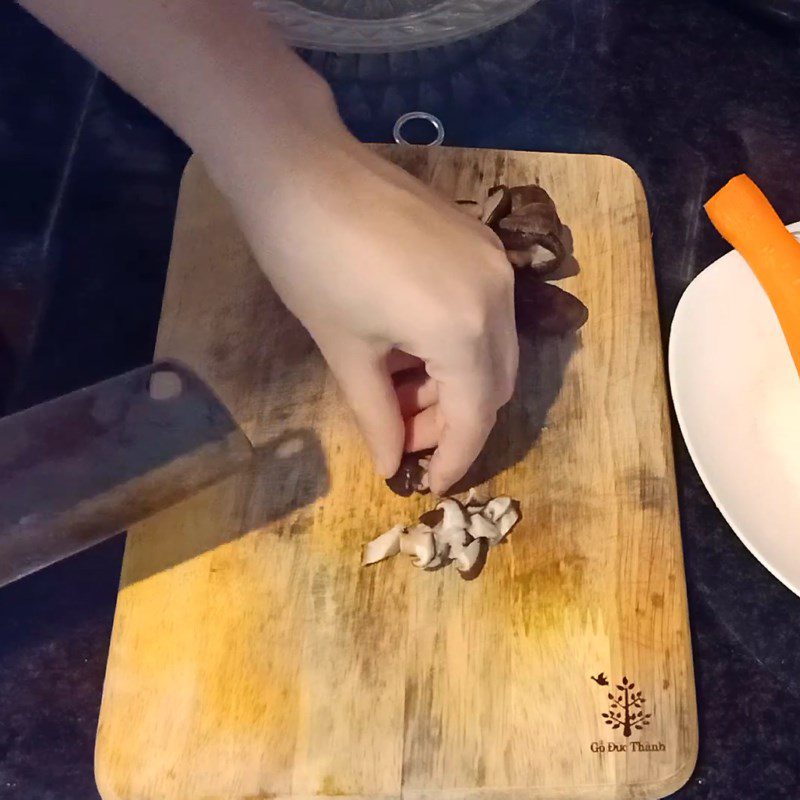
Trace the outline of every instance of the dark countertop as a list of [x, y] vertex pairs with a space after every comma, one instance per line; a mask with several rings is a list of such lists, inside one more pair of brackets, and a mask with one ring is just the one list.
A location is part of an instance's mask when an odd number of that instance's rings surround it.
[[[665, 333], [680, 294], [697, 273], [726, 249], [700, 213], [702, 202], [731, 175], [745, 170], [758, 180], [786, 220], [800, 220], [800, 50], [796, 37], [764, 24], [723, 0], [545, 0], [519, 20], [475, 41], [423, 53], [364, 58], [306, 54], [334, 83], [345, 118], [362, 140], [387, 141], [398, 114], [420, 107], [443, 118], [452, 145], [612, 154], [631, 163], [644, 182], [650, 204], [659, 290]], [[152, 356], [179, 179], [188, 151], [162, 125], [7, 0], [0, 0], [0, 414], [9, 412], [147, 362]], [[732, 534], [705, 492], [676, 431], [679, 482], [700, 711], [701, 747], [698, 768], [680, 799], [800, 798], [800, 650], [795, 629], [800, 600], [769, 576]], [[123, 543], [119, 538], [0, 591], [0, 799], [87, 800], [97, 798], [92, 769], [92, 752]]]

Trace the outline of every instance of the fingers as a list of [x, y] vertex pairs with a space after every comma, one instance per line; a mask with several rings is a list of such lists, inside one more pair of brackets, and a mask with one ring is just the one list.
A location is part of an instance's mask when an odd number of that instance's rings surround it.
[[402, 417], [407, 420], [420, 412], [434, 405], [438, 399], [438, 384], [424, 372], [412, 372], [400, 382], [395, 381], [395, 388], [401, 412]]
[[391, 477], [398, 469], [403, 450], [404, 426], [397, 397], [387, 365], [386, 352], [377, 352], [368, 344], [358, 341], [353, 341], [345, 344], [339, 343], [333, 348], [323, 348], [323, 353], [351, 408], [373, 456], [377, 471], [385, 478]]
[[440, 401], [438, 410], [441, 415], [441, 429], [438, 439], [438, 447], [433, 457], [430, 468], [430, 486], [434, 493], [443, 494], [464, 475], [480, 453], [496, 421], [497, 407], [488, 395], [469, 395], [466, 388], [479, 389], [475, 381], [469, 380], [464, 382], [452, 381], [440, 387]]
[[406, 370], [425, 368], [423, 360], [398, 349], [392, 349], [386, 357], [386, 362], [388, 370], [393, 375]]
[[406, 422], [406, 434], [404, 448], [406, 452], [417, 452], [435, 448], [439, 442], [443, 424], [443, 420], [438, 405], [434, 405], [405, 420]]
[[[438, 447], [430, 466], [431, 490], [441, 495], [464, 475], [480, 453], [496, 421], [498, 409], [510, 399], [515, 382], [518, 362], [518, 342], [513, 328], [502, 322], [487, 332], [484, 336], [465, 341], [459, 349], [452, 349], [436, 362], [429, 362], [428, 370], [438, 383], [438, 410], [440, 426], [438, 433]], [[412, 437], [415, 444], [430, 434], [430, 421], [421, 421], [406, 436], [406, 445]]]

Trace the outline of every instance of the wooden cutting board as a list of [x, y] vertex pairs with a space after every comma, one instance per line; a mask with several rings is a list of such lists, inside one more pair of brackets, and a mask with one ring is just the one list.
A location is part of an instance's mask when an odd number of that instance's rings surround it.
[[[642, 186], [629, 166], [608, 157], [476, 150], [380, 147], [379, 151], [452, 198], [481, 197], [492, 184], [539, 182], [551, 193], [572, 233], [580, 274], [562, 281], [590, 307], [590, 320], [578, 337], [522, 345], [518, 395], [503, 413], [479, 470], [495, 474], [488, 487], [521, 500], [523, 519], [504, 547], [494, 549], [481, 579], [464, 583], [454, 570], [422, 574], [400, 557], [366, 570], [359, 566], [362, 545], [376, 534], [431, 507], [431, 498], [405, 500], [393, 496], [372, 472], [369, 457], [311, 340], [282, 307], [248, 253], [227, 208], [195, 160], [184, 177], [156, 355], [182, 359], [215, 388], [261, 453], [249, 474], [227, 480], [133, 530], [128, 537], [97, 740], [96, 775], [104, 800], [261, 800], [280, 798], [412, 798], [416, 800], [662, 797], [682, 786], [693, 769], [697, 746], [696, 708], [683, 566], [648, 218]], [[606, 725], [611, 704], [628, 698], [628, 715], [642, 707], [642, 728]]]

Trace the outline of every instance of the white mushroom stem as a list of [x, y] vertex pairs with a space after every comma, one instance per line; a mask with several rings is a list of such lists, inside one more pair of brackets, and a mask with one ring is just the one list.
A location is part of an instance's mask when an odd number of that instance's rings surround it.
[[450, 549], [450, 556], [453, 560], [457, 569], [461, 572], [467, 572], [473, 568], [480, 554], [481, 544], [478, 539], [473, 539], [468, 545]]
[[406, 529], [401, 525], [397, 525], [392, 528], [369, 543], [365, 546], [362, 565], [367, 566], [378, 562], [396, 555], [400, 552], [400, 542], [401, 536]]
[[425, 568], [431, 563], [436, 555], [436, 549], [433, 530], [425, 524], [418, 524], [401, 534], [399, 544], [400, 552], [407, 555], [414, 556], [412, 563], [415, 567]]

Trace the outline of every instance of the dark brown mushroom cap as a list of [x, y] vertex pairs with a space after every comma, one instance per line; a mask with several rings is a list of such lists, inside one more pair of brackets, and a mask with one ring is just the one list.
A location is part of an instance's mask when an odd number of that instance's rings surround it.
[[523, 206], [535, 203], [549, 203], [555, 207], [552, 199], [546, 190], [539, 185], [535, 184], [531, 184], [508, 187], [504, 184], [500, 184], [490, 188], [488, 194], [491, 195], [499, 189], [508, 189], [511, 202], [511, 207], [508, 213], [513, 213]]
[[427, 463], [434, 450], [427, 450], [414, 453], [408, 453], [403, 456], [400, 466], [394, 476], [386, 480], [387, 486], [398, 495], [404, 497], [409, 497], [415, 493], [427, 493], [428, 489], [424, 480], [427, 474]]
[[584, 325], [588, 318], [588, 309], [579, 299], [555, 285], [543, 281], [530, 271], [525, 269], [515, 271], [515, 306], [517, 329], [522, 334], [536, 334], [563, 335], [577, 331]]
[[[510, 188], [511, 213], [498, 220], [494, 228], [507, 251], [514, 251], [516, 257], [512, 262], [516, 266], [525, 265], [521, 268], [531, 268], [540, 276], [546, 276], [557, 270], [560, 265], [568, 254], [564, 238], [564, 227], [559, 217], [554, 203], [546, 191], [539, 186], [529, 185]], [[530, 260], [522, 257], [523, 253], [530, 254]]]
[[444, 515], [444, 510], [440, 508], [436, 508], [423, 513], [419, 518], [420, 523], [424, 524], [432, 528], [434, 528], [442, 522]]
[[509, 249], [520, 250], [540, 243], [543, 236], [549, 236], [560, 237], [563, 232], [563, 226], [551, 201], [546, 203], [531, 203], [521, 207], [498, 222], [497, 227], [497, 232], [504, 244]]
[[555, 206], [554, 202], [546, 190], [540, 186], [535, 184], [525, 185], [511, 187], [510, 191], [511, 197], [511, 213], [515, 213], [522, 207], [532, 204], [548, 204], [555, 212]]

